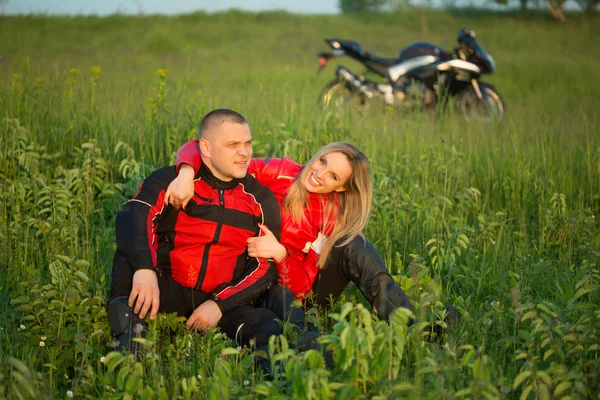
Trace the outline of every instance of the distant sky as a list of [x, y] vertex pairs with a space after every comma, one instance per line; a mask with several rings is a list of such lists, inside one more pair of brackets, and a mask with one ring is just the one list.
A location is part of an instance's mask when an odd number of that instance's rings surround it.
[[338, 13], [338, 0], [0, 0], [0, 13], [11, 14], [43, 13], [48, 14], [86, 14], [105, 15], [117, 12], [127, 14], [176, 14], [202, 10], [208, 12], [223, 11], [231, 8], [235, 8], [247, 11], [284, 10], [295, 13], [318, 14], [333, 14]]
[[[5, 14], [11, 15], [18, 14], [40, 13], [54, 15], [59, 14], [70, 15], [83, 14], [88, 15], [92, 14], [102, 16], [115, 13], [132, 14], [165, 14], [169, 15], [187, 13], [195, 11], [218, 12], [233, 8], [253, 12], [273, 10], [284, 10], [292, 13], [313, 14], [338, 14], [338, 0], [0, 0], [0, 15]], [[499, 9], [503, 7], [495, 5], [489, 0], [412, 0], [411, 3], [437, 7], [443, 7], [453, 3], [457, 6], [475, 6], [495, 9]], [[566, 0], [568, 10], [579, 10], [574, 0]], [[508, 0], [515, 8], [519, 4], [518, 0]], [[546, 2], [538, 1], [543, 6]]]

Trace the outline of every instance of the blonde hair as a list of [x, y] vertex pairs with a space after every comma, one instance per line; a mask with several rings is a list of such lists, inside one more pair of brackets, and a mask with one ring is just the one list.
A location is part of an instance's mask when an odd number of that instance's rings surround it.
[[[305, 208], [308, 204], [310, 194], [302, 184], [309, 172], [306, 166], [310, 166], [321, 157], [330, 153], [339, 152], [345, 155], [353, 172], [344, 185], [345, 190], [341, 192], [332, 192], [324, 196], [323, 231], [331, 233], [322, 246], [317, 265], [319, 269], [323, 268], [335, 244], [342, 247], [347, 244], [363, 231], [370, 215], [372, 198], [372, 182], [367, 157], [358, 148], [351, 144], [343, 142], [333, 142], [321, 148], [306, 165], [299, 174], [283, 200], [283, 209], [291, 215], [293, 220], [298, 223], [302, 222], [305, 217]], [[332, 216], [335, 216], [335, 221], [331, 221]]]

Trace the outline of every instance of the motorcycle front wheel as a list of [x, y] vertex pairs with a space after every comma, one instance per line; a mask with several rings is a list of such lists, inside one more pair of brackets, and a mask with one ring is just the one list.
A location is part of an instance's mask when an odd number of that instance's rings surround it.
[[334, 109], [343, 107], [344, 108], [348, 107], [360, 110], [364, 110], [367, 102], [365, 95], [354, 90], [350, 87], [348, 83], [335, 80], [325, 86], [319, 97], [319, 101], [325, 109]]
[[478, 122], [500, 122], [504, 116], [506, 108], [502, 98], [493, 85], [483, 82], [478, 82], [482, 96], [481, 100], [478, 96], [473, 86], [469, 87], [457, 95], [455, 105], [457, 113], [465, 117], [466, 119]]

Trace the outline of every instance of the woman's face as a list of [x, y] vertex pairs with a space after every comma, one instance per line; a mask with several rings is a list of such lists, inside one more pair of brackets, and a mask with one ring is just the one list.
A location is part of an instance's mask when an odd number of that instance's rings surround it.
[[302, 183], [305, 189], [312, 193], [323, 194], [327, 194], [335, 191], [340, 192], [345, 190], [344, 186], [352, 174], [352, 169], [346, 156], [340, 152], [333, 152], [322, 156], [310, 165], [308, 167]]

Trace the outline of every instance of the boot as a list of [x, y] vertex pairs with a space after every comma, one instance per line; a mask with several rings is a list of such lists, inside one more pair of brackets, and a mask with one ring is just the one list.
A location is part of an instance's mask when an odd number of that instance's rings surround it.
[[107, 309], [107, 313], [113, 335], [117, 341], [117, 350], [124, 353], [130, 352], [134, 355], [136, 360], [139, 361], [142, 348], [141, 344], [133, 340], [135, 338], [144, 338], [147, 330], [147, 325], [145, 321], [139, 318], [138, 314], [134, 313], [132, 307], [128, 306], [128, 297], [118, 297], [110, 300]]
[[454, 305], [450, 305], [445, 308], [446, 314], [444, 318], [447, 328], [442, 327], [441, 325], [437, 324], [428, 325], [424, 330], [424, 331], [429, 333], [426, 338], [429, 343], [434, 342], [443, 343], [443, 339], [448, 327], [454, 325], [458, 322], [460, 315], [457, 308]]
[[297, 352], [303, 352], [309, 350], [315, 350], [323, 354], [323, 356], [327, 369], [331, 370], [334, 366], [333, 354], [332, 350], [326, 350], [323, 345], [320, 345], [317, 340], [318, 338], [322, 336], [321, 332], [312, 324], [309, 324], [306, 330], [298, 337], [297, 342]]

